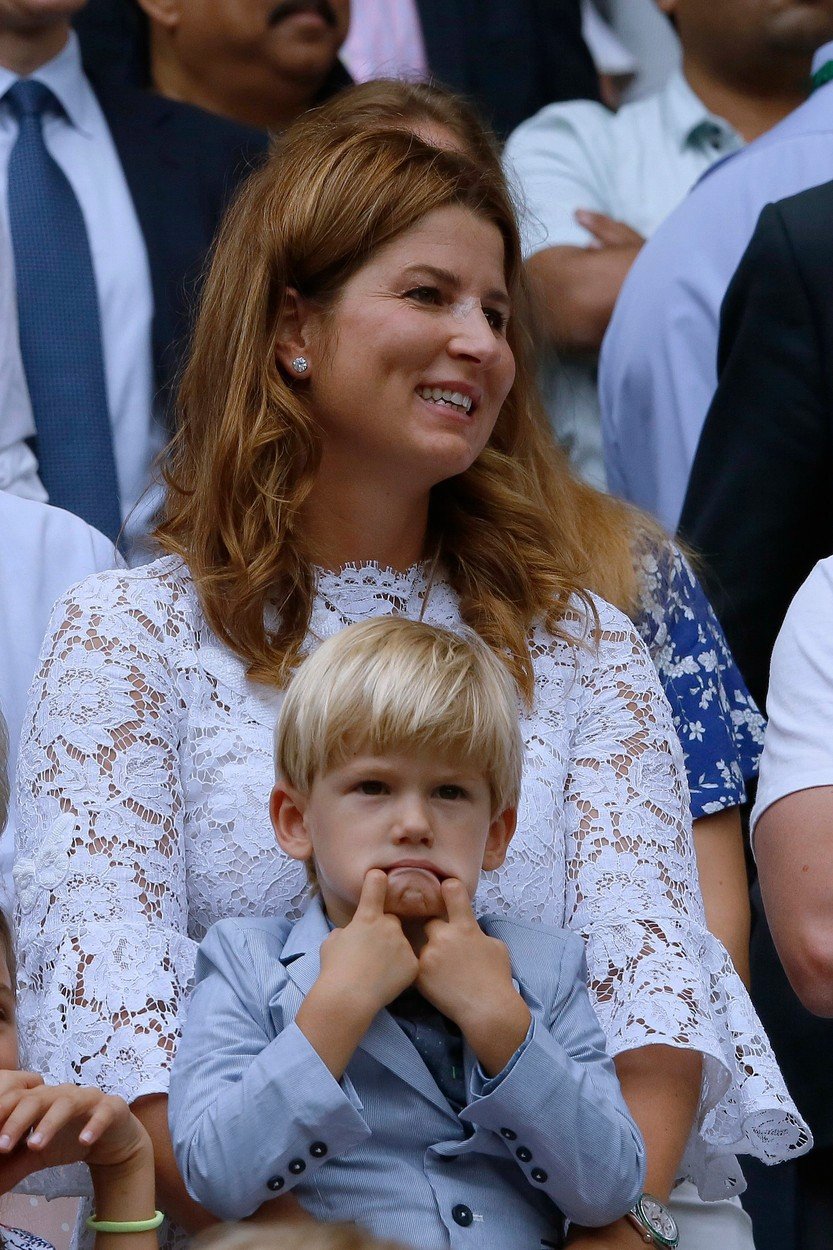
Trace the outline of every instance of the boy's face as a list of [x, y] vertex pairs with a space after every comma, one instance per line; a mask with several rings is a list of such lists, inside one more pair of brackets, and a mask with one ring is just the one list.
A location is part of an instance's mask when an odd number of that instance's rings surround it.
[[15, 1003], [10, 974], [5, 956], [0, 952], [0, 1070], [14, 1070], [18, 1068], [18, 1050]]
[[365, 876], [370, 869], [380, 868], [389, 875], [385, 910], [408, 920], [424, 920], [445, 914], [440, 884], [447, 877], [459, 878], [473, 898], [481, 871], [500, 867], [515, 826], [515, 810], [493, 815], [489, 781], [475, 766], [450, 764], [445, 757], [421, 753], [373, 755], [361, 751], [342, 764], [317, 777], [306, 797], [280, 784], [272, 791], [271, 814], [280, 846], [295, 859], [314, 859], [322, 896], [330, 920], [339, 927], [350, 922], [358, 903]]

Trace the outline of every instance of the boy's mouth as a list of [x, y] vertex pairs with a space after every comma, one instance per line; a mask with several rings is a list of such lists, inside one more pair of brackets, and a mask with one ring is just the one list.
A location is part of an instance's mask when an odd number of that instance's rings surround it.
[[389, 877], [400, 872], [418, 872], [430, 877], [432, 880], [442, 882], [448, 874], [443, 873], [437, 866], [429, 862], [413, 860], [403, 860], [388, 866], [385, 870]]

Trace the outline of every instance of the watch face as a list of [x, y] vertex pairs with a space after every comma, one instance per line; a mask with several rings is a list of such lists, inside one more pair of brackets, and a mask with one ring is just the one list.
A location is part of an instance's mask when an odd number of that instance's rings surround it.
[[648, 1194], [644, 1194], [639, 1204], [644, 1218], [651, 1232], [661, 1240], [662, 1244], [673, 1247], [677, 1245], [678, 1231], [676, 1224], [670, 1213], [659, 1201]]

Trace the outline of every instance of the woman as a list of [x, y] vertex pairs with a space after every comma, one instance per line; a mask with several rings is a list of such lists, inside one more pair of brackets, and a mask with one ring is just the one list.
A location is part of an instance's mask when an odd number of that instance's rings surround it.
[[[649, 515], [588, 485], [574, 474], [567, 456], [556, 446], [551, 447], [550, 480], [560, 493], [554, 502], [564, 516], [562, 542], [571, 544], [587, 587], [628, 614], [649, 650], [671, 708], [686, 767], [698, 867], [708, 926], [728, 950], [742, 979], [748, 986], [750, 910], [739, 808], [746, 798], [746, 783], [756, 778], [765, 725], [733, 660], [721, 628], [686, 557]], [[496, 140], [466, 100], [435, 84], [379, 80], [353, 87], [319, 110], [318, 121], [342, 128], [385, 125], [411, 132], [434, 146], [467, 154], [480, 166], [500, 170], [500, 151]]]
[[[664, 1198], [677, 1175], [693, 1175], [716, 1196], [737, 1182], [730, 1147], [802, 1151], [808, 1140], [726, 953], [703, 927], [678, 743], [650, 661], [626, 618], [586, 593], [537, 412], [522, 327], [510, 315], [524, 300], [515, 218], [502, 181], [466, 160], [390, 130], [343, 133], [312, 118], [296, 127], [271, 163], [248, 184], [218, 240], [181, 394], [181, 429], [172, 454], [167, 515], [157, 535], [170, 555], [147, 568], [90, 579], [58, 603], [33, 696], [33, 722], [22, 754], [23, 810], [16, 877], [24, 948], [22, 1007], [33, 1058], [51, 1072], [79, 1073], [128, 1098], [155, 1140], [161, 1205], [194, 1228], [203, 1217], [186, 1199], [172, 1163], [165, 1121], [167, 1074], [188, 992], [195, 941], [217, 917], [267, 911], [295, 916], [305, 894], [303, 876], [274, 846], [262, 797], [271, 772], [270, 734], [286, 677], [316, 641], [353, 620], [394, 611], [477, 631], [507, 662], [523, 696], [527, 763], [521, 829], [511, 860], [488, 884], [481, 905], [573, 926], [587, 936], [591, 986], [627, 1098], [649, 1144], [648, 1188]], [[623, 1220], [602, 1233], [573, 1230], [575, 1246], [632, 1247], [635, 1229]]]

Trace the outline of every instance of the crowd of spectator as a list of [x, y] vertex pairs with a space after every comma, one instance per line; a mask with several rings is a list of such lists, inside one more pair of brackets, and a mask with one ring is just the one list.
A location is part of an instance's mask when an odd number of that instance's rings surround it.
[[[832, 395], [833, 0], [0, 0], [0, 876], [0, 1189], [76, 1202], [75, 1250], [172, 1250], [193, 1235], [206, 1250], [517, 1248], [833, 1249], [833, 854], [833, 648]], [[34, 1225], [0, 1229], [13, 1250], [51, 1250]]]

